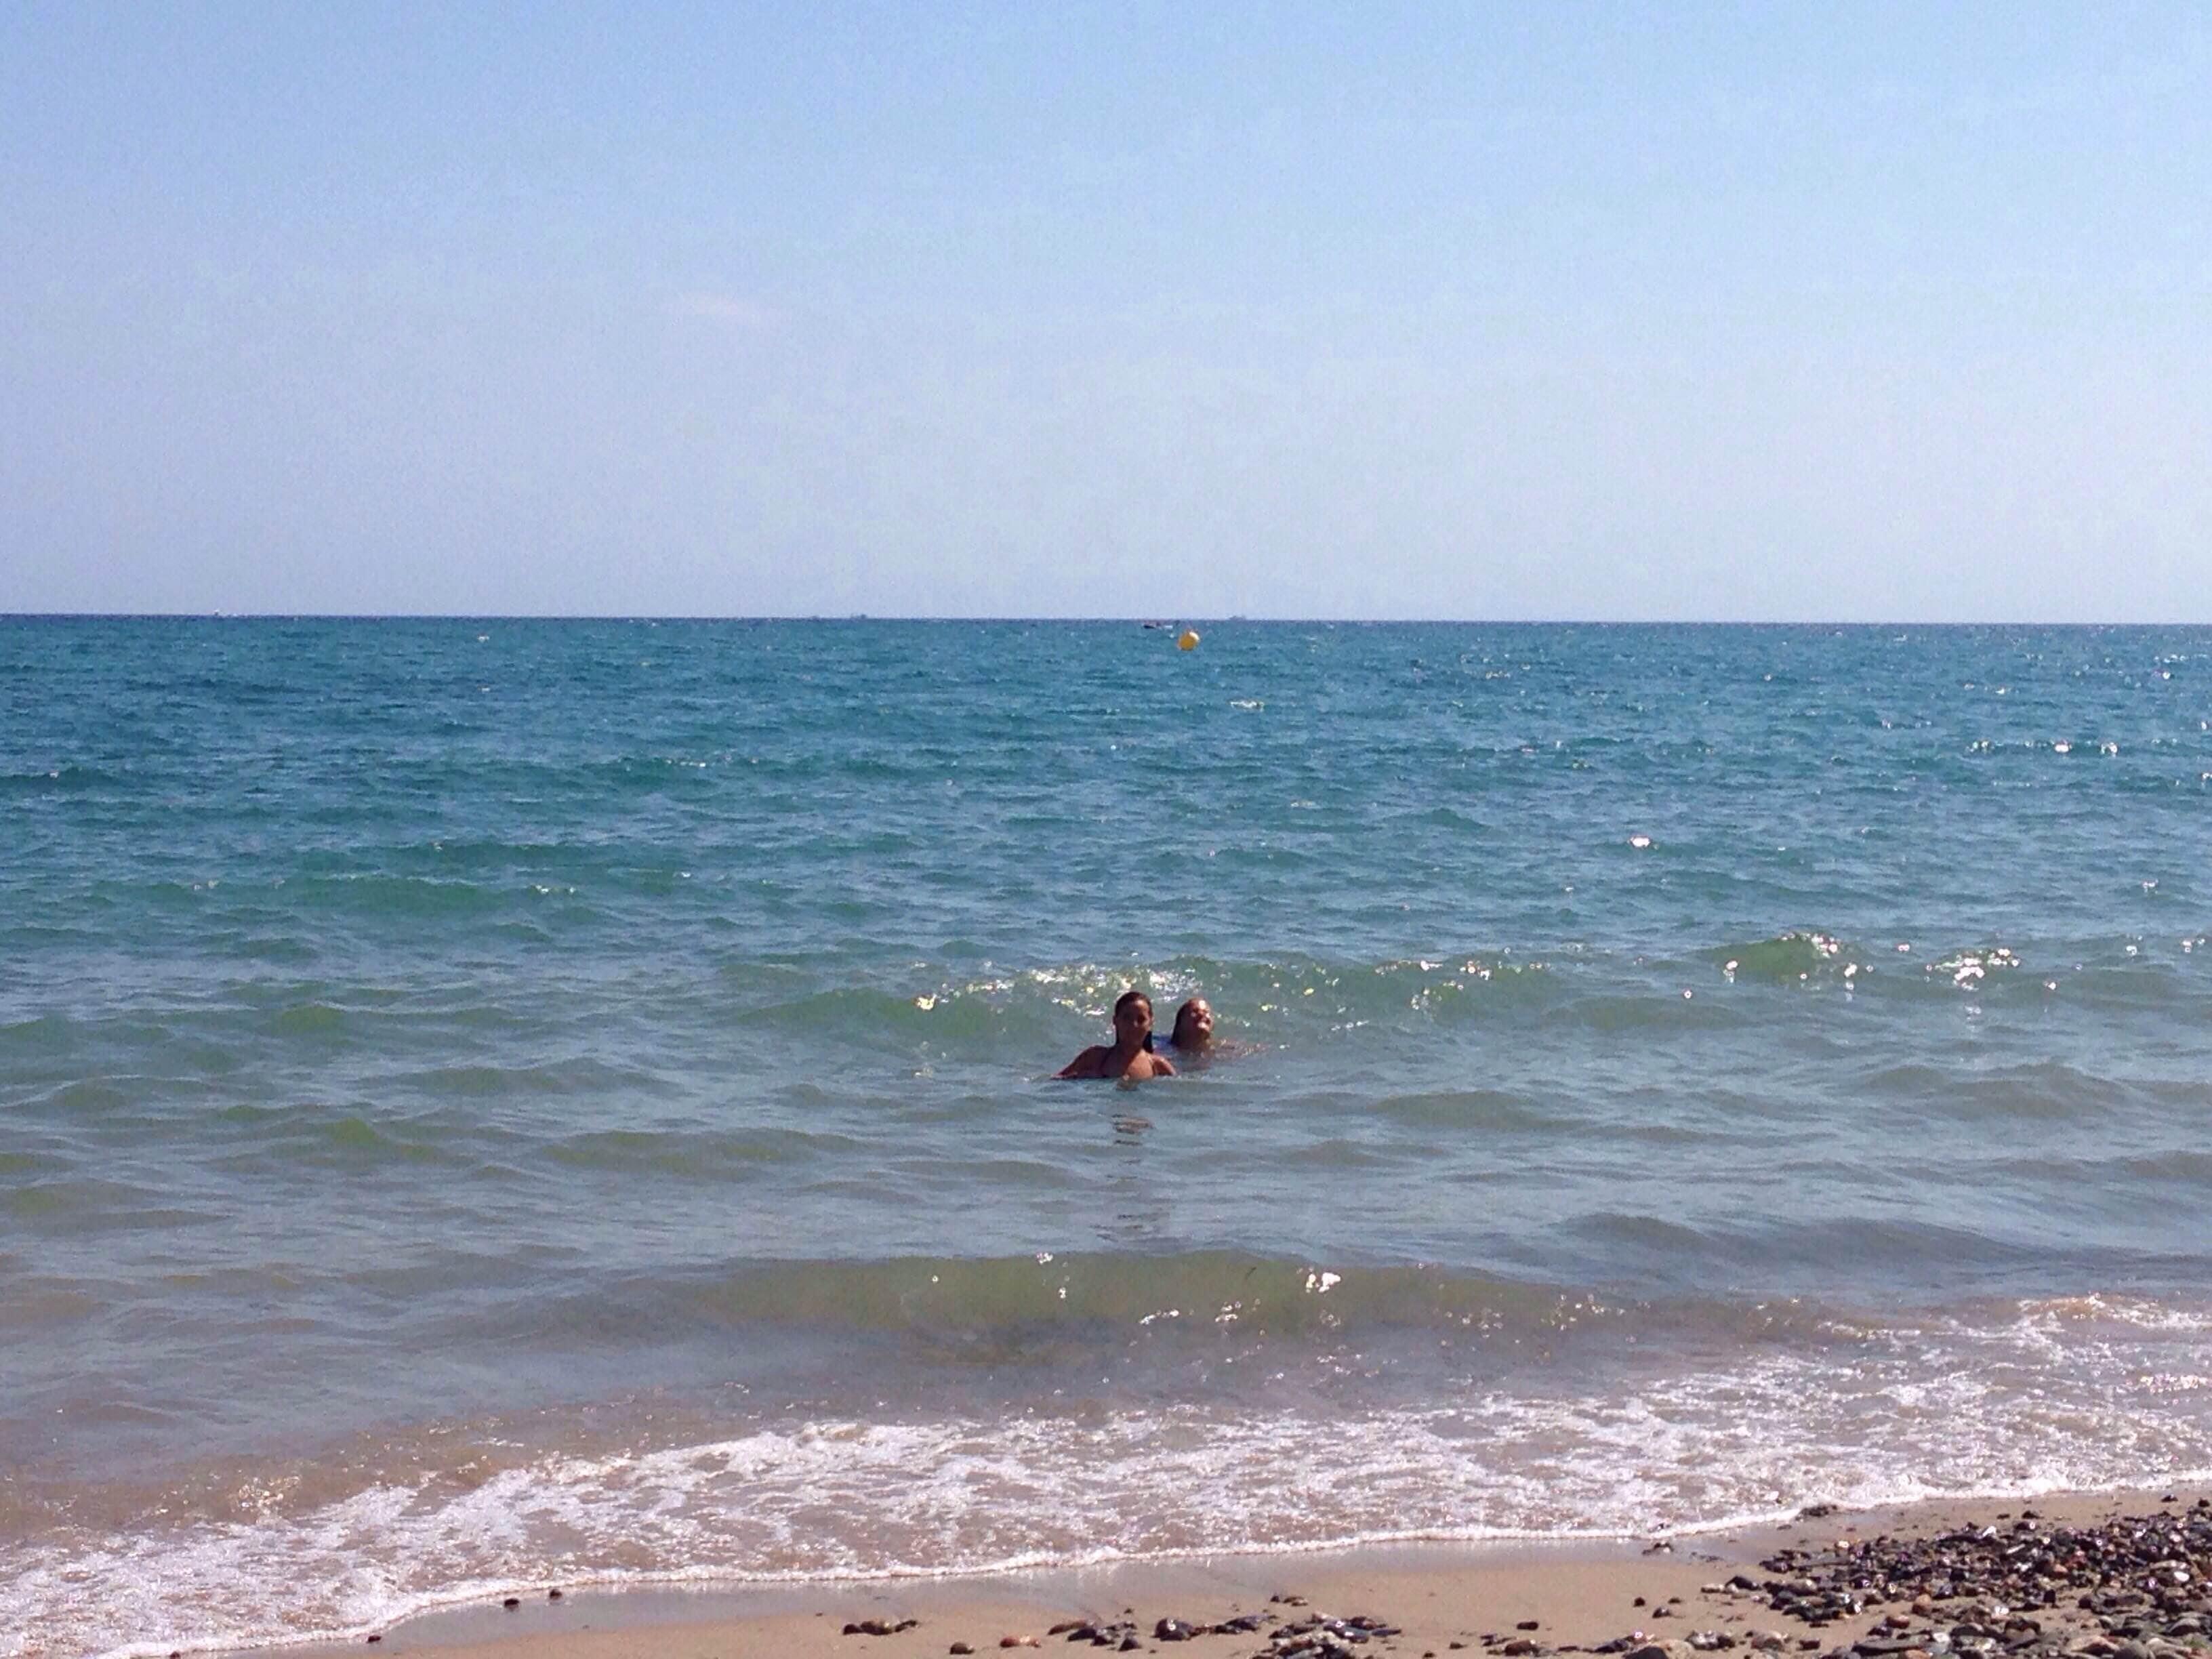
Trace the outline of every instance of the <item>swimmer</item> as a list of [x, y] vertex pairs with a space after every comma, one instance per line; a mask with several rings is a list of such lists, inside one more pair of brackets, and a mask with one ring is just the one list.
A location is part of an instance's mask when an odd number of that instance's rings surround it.
[[1261, 1051], [1257, 1046], [1232, 1036], [1217, 1036], [1214, 1014], [1206, 999], [1194, 996], [1177, 1008], [1167, 1043], [1187, 1065], [1202, 1067], [1218, 1060], [1241, 1058]]
[[1206, 1054], [1212, 1047], [1214, 1017], [1209, 1005], [1203, 998], [1194, 997], [1184, 1001], [1176, 1010], [1169, 1041], [1170, 1045], [1180, 1052], [1196, 1054]]
[[1152, 1034], [1153, 1014], [1149, 999], [1142, 993], [1133, 989], [1124, 993], [1115, 1002], [1113, 1013], [1115, 1035], [1112, 1045], [1095, 1045], [1085, 1049], [1055, 1076], [1060, 1079], [1143, 1079], [1176, 1075], [1176, 1066], [1164, 1057], [1154, 1052]]

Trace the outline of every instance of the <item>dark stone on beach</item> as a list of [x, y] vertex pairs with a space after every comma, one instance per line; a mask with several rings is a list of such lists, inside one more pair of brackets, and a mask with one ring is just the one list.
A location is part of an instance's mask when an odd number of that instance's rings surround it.
[[1371, 1639], [1393, 1638], [1401, 1633], [1398, 1628], [1369, 1614], [1342, 1618], [1312, 1615], [1281, 1626], [1272, 1633], [1267, 1649], [1254, 1659], [1348, 1659]]
[[1170, 1617], [1159, 1620], [1155, 1625], [1153, 1634], [1156, 1640], [1176, 1642], [1188, 1640], [1201, 1633], [1200, 1628], [1182, 1620]]
[[547, 1599], [551, 1601], [557, 1601], [563, 1599], [563, 1591], [557, 1588], [549, 1589], [547, 1595]]
[[1525, 1659], [1526, 1656], [1536, 1655], [1541, 1650], [1538, 1643], [1525, 1638], [1517, 1638], [1504, 1644], [1498, 1651], [1508, 1659]]
[[1047, 1636], [1058, 1636], [1085, 1629], [1085, 1622], [1077, 1619], [1058, 1622], [1050, 1626], [1047, 1632]]
[[1237, 1614], [1216, 1624], [1212, 1628], [1212, 1633], [1224, 1634], [1250, 1633], [1259, 1630], [1264, 1621], [1260, 1614], [1254, 1613]]
[[969, 1643], [956, 1641], [950, 1644], [947, 1653], [952, 1656], [972, 1656], [975, 1650]]
[[1534, 1619], [1517, 1622], [1515, 1628], [1521, 1631], [1534, 1631], [1540, 1628], [1540, 1621]]
[[1119, 1645], [1118, 1650], [1125, 1652], [1135, 1650], [1141, 1645], [1133, 1633], [1124, 1637]]
[[1832, 1516], [1838, 1512], [1838, 1507], [1835, 1504], [1821, 1502], [1807, 1505], [1799, 1511], [1799, 1519], [1819, 1519]]
[[1132, 1619], [1125, 1619], [1103, 1625], [1090, 1621], [1062, 1622], [1047, 1634], [1065, 1633], [1066, 1641], [1072, 1643], [1087, 1642], [1097, 1648], [1117, 1648], [1123, 1640], [1136, 1636], [1136, 1627]]
[[520, 1603], [519, 1596], [508, 1596], [502, 1601], [502, 1607], [510, 1611], [519, 1608]]

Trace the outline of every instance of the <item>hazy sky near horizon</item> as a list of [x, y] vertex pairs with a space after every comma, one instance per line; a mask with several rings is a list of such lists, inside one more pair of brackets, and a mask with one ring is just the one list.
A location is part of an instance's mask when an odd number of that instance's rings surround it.
[[2189, 5], [647, 5], [644, 7], [11, 3], [0, 9], [0, 610], [2212, 621], [2212, 15]]

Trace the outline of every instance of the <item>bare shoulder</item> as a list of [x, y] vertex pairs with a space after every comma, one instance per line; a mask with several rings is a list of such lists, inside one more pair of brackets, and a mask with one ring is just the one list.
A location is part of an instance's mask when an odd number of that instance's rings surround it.
[[1054, 1076], [1058, 1079], [1095, 1078], [1102, 1074], [1101, 1063], [1109, 1051], [1104, 1046], [1094, 1045], [1083, 1050]]

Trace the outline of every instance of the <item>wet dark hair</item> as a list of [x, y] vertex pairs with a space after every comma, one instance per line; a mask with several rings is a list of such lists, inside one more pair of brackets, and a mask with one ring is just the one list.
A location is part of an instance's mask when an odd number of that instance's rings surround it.
[[[1133, 1003], [1143, 1003], [1149, 1013], [1153, 1007], [1148, 996], [1139, 989], [1132, 988], [1124, 992], [1114, 1005], [1114, 1015], [1117, 1020], [1124, 1008]], [[1143, 1052], [1155, 1053], [1152, 1032], [1148, 1030], [1142, 1044]]]

